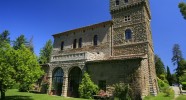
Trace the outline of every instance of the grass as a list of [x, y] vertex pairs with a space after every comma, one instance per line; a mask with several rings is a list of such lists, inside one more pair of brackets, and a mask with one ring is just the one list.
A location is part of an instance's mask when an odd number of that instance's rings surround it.
[[4, 100], [87, 100], [85, 99], [71, 98], [65, 98], [61, 96], [52, 96], [45, 94], [38, 94], [34, 93], [22, 92], [18, 92], [18, 90], [16, 89], [11, 89], [7, 91], [6, 94], [6, 99]]
[[[174, 94], [169, 95], [171, 96], [166, 96], [165, 93], [160, 93], [156, 96], [148, 96], [143, 99], [146, 100], [173, 100], [174, 98]], [[177, 100], [179, 100], [178, 98]], [[185, 98], [184, 100], [186, 100]]]
[[186, 100], [186, 95], [181, 95], [177, 97], [176, 100]]

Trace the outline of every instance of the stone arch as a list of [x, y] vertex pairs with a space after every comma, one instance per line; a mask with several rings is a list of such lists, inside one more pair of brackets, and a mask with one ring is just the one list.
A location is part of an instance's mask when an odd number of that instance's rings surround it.
[[54, 96], [55, 95], [61, 96], [62, 92], [63, 81], [64, 73], [63, 69], [61, 67], [57, 67], [53, 69], [52, 74], [52, 85], [51, 90]]
[[80, 67], [74, 66], [70, 68], [68, 72], [68, 91], [67, 95], [70, 97], [79, 97], [79, 94], [78, 89], [81, 82], [82, 76], [82, 71]]

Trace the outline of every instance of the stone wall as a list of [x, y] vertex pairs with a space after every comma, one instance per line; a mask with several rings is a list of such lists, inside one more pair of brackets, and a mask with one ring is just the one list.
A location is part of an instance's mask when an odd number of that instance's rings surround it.
[[[52, 56], [53, 55], [66, 54], [70, 53], [79, 52], [92, 52], [97, 53], [101, 52], [105, 54], [106, 56], [107, 57], [111, 55], [111, 22], [103, 22], [103, 23], [86, 27], [81, 29], [82, 30], [74, 30], [73, 32], [69, 31], [62, 33], [59, 35], [54, 36], [54, 47]], [[98, 45], [96, 46], [93, 45], [93, 39], [94, 35], [97, 35], [98, 37]], [[79, 38], [82, 38], [82, 48], [78, 48], [78, 42]], [[74, 39], [77, 39], [77, 48], [73, 49], [73, 43]], [[61, 48], [61, 44], [62, 40], [64, 43], [64, 50], [60, 50]]]
[[148, 69], [146, 69], [148, 66], [147, 59], [133, 59], [129, 60], [120, 60], [112, 61], [98, 62], [94, 62], [86, 63], [86, 69], [87, 71], [90, 75], [92, 80], [97, 84], [98, 84], [100, 80], [105, 80], [108, 88], [114, 84], [122, 82], [126, 83], [131, 85], [133, 92], [134, 90], [134, 95], [137, 97], [143, 95], [148, 95]]

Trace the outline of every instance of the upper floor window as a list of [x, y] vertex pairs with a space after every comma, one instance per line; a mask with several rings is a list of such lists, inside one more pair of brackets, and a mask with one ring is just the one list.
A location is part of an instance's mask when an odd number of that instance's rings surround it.
[[96, 35], [94, 35], [94, 39], [93, 40], [94, 46], [97, 46], [98, 42], [98, 36]]
[[64, 42], [62, 40], [61, 45], [61, 50], [65, 49], [64, 48]]
[[128, 40], [132, 38], [132, 31], [129, 29], [128, 28], [125, 32], [125, 39]]
[[79, 38], [79, 42], [78, 45], [79, 43], [78, 47], [81, 48], [82, 46], [82, 38]]
[[76, 48], [76, 44], [77, 40], [75, 39], [74, 38], [73, 44], [73, 48]]
[[124, 16], [124, 22], [131, 21], [131, 16], [129, 14], [128, 16]]
[[125, 3], [128, 3], [128, 0], [124, 0]]
[[119, 5], [119, 0], [117, 0], [115, 1], [116, 5]]

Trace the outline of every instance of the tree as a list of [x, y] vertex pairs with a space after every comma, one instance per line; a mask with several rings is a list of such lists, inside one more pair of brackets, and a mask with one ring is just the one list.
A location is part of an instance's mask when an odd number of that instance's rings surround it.
[[173, 47], [173, 55], [172, 59], [173, 65], [177, 66], [176, 71], [177, 80], [179, 83], [179, 78], [182, 74], [182, 70], [183, 71], [180, 65], [180, 61], [182, 61], [183, 60], [182, 53], [180, 49], [180, 46], [177, 44], [176, 43]]
[[168, 81], [170, 86], [172, 85], [172, 75], [171, 75], [169, 67], [167, 65], [167, 77], [166, 77]]
[[0, 34], [0, 44], [1, 46], [3, 42], [11, 43], [10, 42], [10, 36], [9, 38], [10, 32], [9, 34], [8, 30], [6, 30]]
[[186, 18], [186, 3], [182, 2], [180, 3], [179, 3], [178, 7], [180, 8], [180, 12], [181, 12], [185, 20]]
[[49, 63], [50, 61], [52, 50], [53, 46], [52, 45], [52, 40], [48, 40], [45, 45], [40, 51], [39, 62], [41, 64]]
[[94, 84], [91, 80], [89, 75], [87, 75], [89, 74], [85, 72], [83, 76], [81, 84], [80, 83], [79, 89], [80, 97], [83, 98], [87, 99], [91, 99], [93, 94], [97, 94], [98, 90], [98, 86]]
[[163, 73], [165, 76], [165, 68], [163, 63], [159, 57], [157, 56], [159, 55], [155, 55], [155, 63], [156, 73], [159, 78], [160, 78], [160, 77]]
[[16, 73], [16, 81], [20, 83], [20, 87], [19, 89], [20, 91], [24, 91], [24, 92], [29, 90], [32, 84], [36, 82], [41, 76], [43, 73], [43, 71], [42, 71], [40, 66], [37, 60], [36, 54], [35, 56], [34, 53], [31, 52], [28, 48], [23, 45], [21, 45], [21, 47], [17, 50], [16, 50], [14, 58], [14, 66]]
[[15, 50], [20, 49], [21, 45], [24, 45], [29, 42], [26, 41], [26, 39], [24, 35], [21, 35], [14, 41], [13, 46], [13, 47]]
[[14, 78], [15, 73], [14, 66], [13, 67], [12, 62], [14, 59], [13, 60], [12, 55], [14, 55], [14, 49], [12, 49], [8, 43], [3, 43], [0, 48], [0, 85], [1, 99], [4, 100], [5, 98], [5, 94], [6, 90], [12, 86], [15, 82], [15, 76]]

